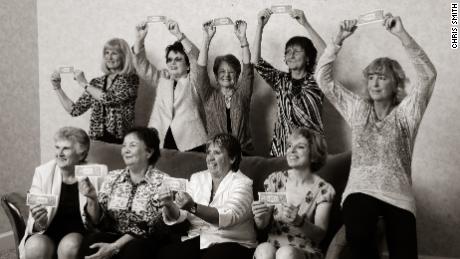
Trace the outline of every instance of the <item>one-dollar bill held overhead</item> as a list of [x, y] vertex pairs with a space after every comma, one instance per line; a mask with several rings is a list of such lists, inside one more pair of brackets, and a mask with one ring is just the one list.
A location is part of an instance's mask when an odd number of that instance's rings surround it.
[[212, 22], [213, 26], [228, 25], [232, 25], [234, 24], [232, 20], [228, 17], [223, 17], [219, 18], [216, 18], [212, 20]]
[[270, 8], [273, 13], [275, 14], [288, 13], [292, 11], [292, 6], [290, 5], [272, 5]]
[[285, 203], [287, 202], [286, 192], [258, 192], [259, 200], [260, 201], [262, 201], [269, 205], [275, 205]]
[[57, 205], [57, 199], [58, 199], [57, 195], [43, 194], [39, 194], [27, 193], [26, 201], [26, 205], [28, 206], [32, 206], [40, 204], [47, 207], [56, 207]]
[[163, 182], [164, 185], [168, 188], [173, 191], [177, 191], [186, 192], [186, 188], [188, 180], [183, 178], [168, 177], [164, 177]]
[[164, 22], [168, 19], [167, 18], [166, 16], [156, 15], [154, 16], [148, 16], [147, 18], [147, 22], [149, 23]]
[[358, 26], [369, 24], [377, 22], [380, 22], [384, 20], [384, 11], [382, 10], [376, 10], [374, 11], [359, 15], [357, 25]]
[[90, 164], [88, 165], [76, 165], [75, 168], [75, 176], [78, 180], [79, 179], [87, 177], [102, 177], [106, 175], [108, 170], [107, 166], [102, 164]]

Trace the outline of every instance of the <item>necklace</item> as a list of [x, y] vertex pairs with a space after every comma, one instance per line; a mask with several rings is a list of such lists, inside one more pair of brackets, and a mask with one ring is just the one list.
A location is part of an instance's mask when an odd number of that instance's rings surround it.
[[231, 107], [231, 101], [235, 91], [231, 88], [222, 88], [222, 90], [221, 91], [224, 96], [225, 104], [228, 109]]

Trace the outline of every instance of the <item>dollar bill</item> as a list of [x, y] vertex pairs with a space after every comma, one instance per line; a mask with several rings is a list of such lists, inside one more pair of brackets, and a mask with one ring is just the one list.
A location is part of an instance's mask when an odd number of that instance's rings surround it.
[[259, 200], [264, 202], [267, 204], [271, 205], [275, 205], [285, 203], [287, 202], [286, 192], [258, 192]]
[[213, 26], [228, 25], [232, 25], [233, 23], [233, 21], [228, 17], [223, 17], [221, 18], [217, 18], [213, 19], [213, 23], [212, 21]]
[[76, 165], [75, 168], [75, 177], [80, 180], [81, 178], [90, 177], [102, 177], [106, 175], [108, 170], [106, 165], [100, 164], [92, 164], [88, 165]]
[[181, 178], [169, 177], [165, 177], [163, 180], [163, 182], [167, 188], [168, 188], [173, 191], [180, 191], [184, 192], [186, 191], [187, 181], [188, 183], [187, 179]]
[[148, 23], [165, 22], [167, 18], [166, 16], [156, 15], [154, 16], [149, 16], [147, 17], [147, 21]]
[[40, 204], [44, 206], [51, 207], [56, 207], [57, 205], [57, 199], [58, 199], [57, 195], [39, 194], [37, 194], [27, 193], [26, 201], [26, 205], [29, 206], [37, 205]]
[[74, 71], [74, 67], [72, 66], [62, 66], [60, 67], [59, 68], [59, 73], [73, 73]]
[[376, 10], [374, 11], [359, 15], [357, 25], [358, 26], [369, 24], [377, 22], [380, 22], [384, 20], [384, 11], [382, 10]]
[[270, 9], [274, 14], [289, 13], [292, 11], [292, 5], [272, 5]]

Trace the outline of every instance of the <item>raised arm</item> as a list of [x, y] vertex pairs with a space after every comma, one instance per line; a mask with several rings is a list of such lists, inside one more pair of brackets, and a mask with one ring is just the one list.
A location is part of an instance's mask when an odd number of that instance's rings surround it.
[[321, 56], [324, 51], [326, 47], [326, 45], [324, 41], [316, 31], [310, 24], [307, 19], [306, 20], [305, 13], [301, 10], [297, 9], [293, 9], [290, 13], [290, 16], [294, 19], [307, 30], [307, 32], [310, 36], [313, 43], [317, 51], [317, 60]]
[[252, 63], [256, 65], [261, 57], [261, 45], [263, 30], [265, 26], [270, 18], [272, 11], [267, 8], [260, 11], [259, 12], [257, 16], [258, 24], [257, 24], [255, 36], [253, 46], [253, 52]]
[[216, 32], [216, 28], [212, 23], [212, 21], [208, 21], [203, 24], [203, 39], [198, 60], [198, 65], [201, 66], [206, 66], [207, 64], [209, 48], [212, 39]]
[[235, 34], [239, 41], [242, 49], [242, 56], [243, 64], [249, 64], [251, 61], [251, 53], [249, 48], [249, 44], [246, 35], [247, 24], [245, 21], [241, 20], [237, 20], [234, 26], [234, 30]]
[[66, 94], [62, 89], [61, 84], [61, 79], [60, 75], [58, 71], [54, 71], [51, 76], [51, 83], [53, 87], [53, 89], [56, 93], [58, 96], [59, 100], [64, 108], [68, 113], [70, 113], [74, 104], [73, 102]]
[[399, 16], [394, 17], [389, 13], [385, 15], [385, 19], [383, 25], [387, 30], [398, 38], [401, 42], [410, 58], [411, 61], [414, 66], [418, 78], [418, 82], [406, 98], [407, 102], [411, 100], [415, 101], [418, 105], [415, 105], [420, 109], [416, 109], [419, 111], [420, 119], [431, 97], [434, 87], [434, 83], [436, 79], [437, 73], [435, 68], [424, 51], [422, 49], [409, 34], [405, 29]]
[[146, 81], [150, 86], [156, 86], [157, 82], [160, 77], [160, 73], [157, 69], [147, 58], [145, 50], [145, 39], [147, 35], [148, 31], [148, 24], [145, 20], [136, 26], [136, 33], [135, 42], [132, 49], [133, 51], [133, 63], [139, 77]]
[[186, 53], [187, 53], [190, 60], [192, 63], [192, 60], [197, 60], [198, 56], [199, 50], [194, 43], [190, 41], [185, 34], [181, 31], [179, 26], [177, 22], [173, 20], [170, 19], [165, 22], [165, 24], [168, 30], [173, 36], [177, 38], [177, 41], [181, 42], [183, 46]]
[[353, 116], [353, 112], [356, 108], [356, 105], [365, 105], [365, 101], [360, 97], [343, 86], [339, 81], [335, 80], [333, 73], [334, 62], [344, 40], [354, 33], [356, 26], [357, 20], [347, 20], [340, 23], [338, 32], [333, 41], [334, 42], [329, 43], [319, 61], [317, 67], [315, 74], [315, 78], [320, 88], [331, 103], [338, 111], [343, 116], [346, 121], [350, 123], [350, 121]]

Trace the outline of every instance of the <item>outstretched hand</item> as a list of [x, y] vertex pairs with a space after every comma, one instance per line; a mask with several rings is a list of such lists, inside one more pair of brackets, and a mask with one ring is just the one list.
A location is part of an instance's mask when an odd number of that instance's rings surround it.
[[407, 33], [403, 25], [400, 17], [399, 16], [393, 17], [394, 16], [390, 13], [386, 13], [384, 17], [383, 25], [389, 32], [398, 37], [401, 37], [402, 35]]
[[257, 16], [259, 26], [262, 26], [262, 29], [265, 26], [273, 13], [270, 8], [266, 8], [260, 11], [259, 12]]
[[308, 24], [308, 22], [305, 16], [305, 14], [302, 10], [296, 9], [292, 9], [290, 13], [289, 14], [292, 18], [296, 20], [299, 24], [304, 25]]
[[339, 25], [339, 29], [337, 34], [334, 40], [334, 43], [337, 45], [342, 45], [343, 41], [347, 38], [353, 34], [357, 27], [356, 24], [357, 24], [357, 20], [343, 20]]
[[79, 181], [78, 184], [79, 192], [84, 196], [92, 200], [97, 200], [97, 195], [96, 190], [94, 186], [90, 181], [88, 177], [85, 177], [85, 178]]
[[178, 23], [176, 21], [169, 19], [165, 22], [165, 25], [169, 32], [176, 37], [179, 38], [182, 36], [182, 32], [180, 30]]
[[211, 19], [203, 24], [203, 32], [205, 39], [207, 39], [209, 41], [212, 39], [216, 32], [216, 28], [213, 24], [213, 22]]
[[234, 30], [235, 34], [241, 43], [247, 42], [246, 34], [247, 24], [245, 21], [241, 20], [236, 20], [234, 26]]
[[145, 38], [148, 32], [148, 23], [145, 21], [143, 21], [136, 25], [136, 39], [139, 40], [145, 40]]

